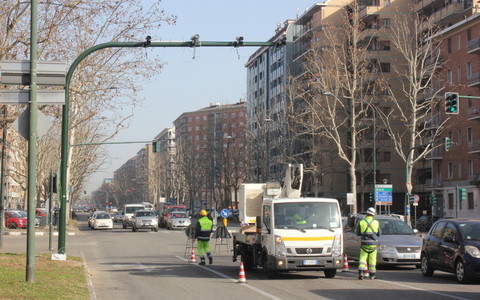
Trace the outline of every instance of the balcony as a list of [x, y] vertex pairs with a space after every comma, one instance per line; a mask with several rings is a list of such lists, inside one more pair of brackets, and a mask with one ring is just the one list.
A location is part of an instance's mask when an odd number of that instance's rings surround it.
[[426, 155], [426, 160], [439, 160], [443, 159], [444, 150], [441, 148], [436, 148], [434, 149]]
[[428, 188], [435, 188], [443, 186], [443, 184], [440, 178], [433, 178], [431, 179], [427, 179], [426, 182], [425, 187]]
[[473, 39], [469, 41], [468, 40], [467, 47], [467, 53], [470, 54], [480, 54], [480, 38], [475, 38], [477, 39]]
[[369, 18], [373, 18], [373, 17], [377, 16], [380, 9], [384, 7], [382, 6], [372, 6], [368, 5], [364, 7], [359, 11], [359, 19], [360, 19], [364, 22], [368, 22]]
[[448, 3], [447, 6], [434, 12], [431, 16], [433, 22], [436, 23], [442, 22], [443, 24], [454, 23], [458, 19], [462, 20], [463, 11], [464, 11], [463, 7], [463, 3]]
[[425, 9], [431, 9], [435, 7], [440, 7], [444, 4], [444, 0], [420, 0], [415, 2], [415, 9], [417, 12], [421, 11]]
[[471, 154], [480, 153], [480, 141], [475, 141], [468, 143], [468, 153]]
[[480, 120], [480, 106], [475, 106], [477, 107], [472, 107], [468, 109], [468, 120]]
[[477, 73], [472, 73], [468, 78], [467, 83], [468, 81], [468, 87], [480, 87], [480, 72], [475, 72]]

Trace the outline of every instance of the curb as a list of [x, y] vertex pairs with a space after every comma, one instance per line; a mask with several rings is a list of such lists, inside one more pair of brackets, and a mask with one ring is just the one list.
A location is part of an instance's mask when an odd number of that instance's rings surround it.
[[[23, 235], [27, 235], [27, 232], [19, 232], [8, 231], [4, 232], [4, 235], [19, 236]], [[35, 236], [47, 236], [50, 234], [47, 232], [35, 232]], [[71, 236], [75, 235], [78, 233], [71, 231], [67, 232], [66, 231], [66, 235]], [[53, 232], [53, 236], [57, 236], [60, 234], [57, 232]]]

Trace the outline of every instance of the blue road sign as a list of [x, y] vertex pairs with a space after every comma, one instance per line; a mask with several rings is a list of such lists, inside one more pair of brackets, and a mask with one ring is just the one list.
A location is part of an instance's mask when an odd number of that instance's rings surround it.
[[385, 184], [383, 185], [375, 185], [375, 198], [376, 202], [380, 205], [391, 205], [392, 203], [393, 186], [389, 184]]
[[227, 209], [223, 209], [220, 214], [222, 214], [220, 215], [224, 218], [228, 218], [230, 216], [231, 212]]

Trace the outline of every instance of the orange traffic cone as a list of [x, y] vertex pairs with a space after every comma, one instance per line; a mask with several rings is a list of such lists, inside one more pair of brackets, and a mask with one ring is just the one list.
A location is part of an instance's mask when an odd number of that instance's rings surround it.
[[348, 262], [348, 257], [346, 253], [344, 255], [344, 259], [343, 268], [342, 272], [350, 272]]
[[238, 283], [246, 283], [246, 278], [244, 268], [243, 262], [240, 262], [240, 266], [239, 277]]
[[366, 268], [364, 272], [364, 276], [365, 278], [369, 278], [369, 275], [368, 264], [365, 264]]
[[194, 248], [193, 250], [192, 248], [191, 257], [189, 261], [190, 263], [194, 263], [196, 262], [196, 258]]

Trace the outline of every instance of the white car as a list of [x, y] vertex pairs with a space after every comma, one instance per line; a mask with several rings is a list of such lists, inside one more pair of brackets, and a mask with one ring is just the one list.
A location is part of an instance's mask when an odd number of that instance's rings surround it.
[[188, 227], [191, 223], [190, 219], [187, 215], [187, 213], [182, 211], [183, 212], [172, 212], [170, 217], [167, 220], [167, 225], [166, 225], [168, 230], [177, 229], [184, 229]]
[[148, 229], [152, 230], [156, 232], [158, 231], [158, 220], [156, 215], [154, 211], [150, 210], [137, 210], [131, 219], [132, 225], [132, 231], [136, 232], [140, 229]]
[[91, 217], [91, 228], [94, 229], [113, 229], [113, 220], [111, 216], [108, 212], [102, 211], [96, 211]]

